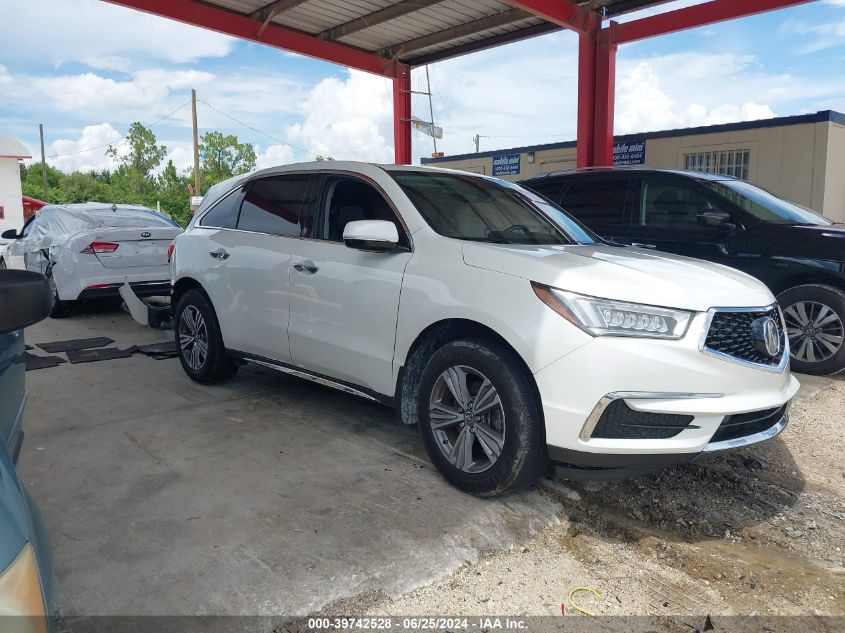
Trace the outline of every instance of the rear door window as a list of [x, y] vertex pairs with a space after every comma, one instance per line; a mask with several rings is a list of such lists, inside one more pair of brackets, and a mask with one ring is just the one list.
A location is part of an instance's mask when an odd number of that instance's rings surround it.
[[308, 194], [310, 175], [306, 173], [296, 173], [257, 179], [251, 183], [244, 196], [237, 224], [237, 229], [284, 236], [297, 236], [301, 234], [300, 223]]
[[525, 187], [536, 192], [557, 204], [560, 204], [561, 200], [561, 191], [564, 185], [560, 182], [540, 180], [524, 184]]
[[629, 185], [628, 178], [603, 178], [585, 177], [572, 179], [561, 196], [560, 205], [582, 222], [600, 234], [618, 233], [618, 229], [624, 227], [626, 219], [626, 203]]

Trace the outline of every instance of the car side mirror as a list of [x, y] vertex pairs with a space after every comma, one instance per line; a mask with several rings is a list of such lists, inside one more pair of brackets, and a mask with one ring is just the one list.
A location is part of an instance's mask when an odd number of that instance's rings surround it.
[[8, 240], [16, 240], [21, 238], [16, 229], [9, 229], [0, 234], [0, 238]]
[[719, 228], [726, 231], [737, 229], [737, 225], [733, 223], [730, 214], [717, 210], [707, 210], [698, 212], [696, 216], [698, 223], [710, 227]]
[[52, 308], [53, 294], [48, 281], [44, 275], [29, 271], [5, 269], [0, 271], [0, 334], [4, 334], [25, 328], [38, 322], [47, 317]]
[[373, 252], [383, 252], [392, 251], [398, 248], [399, 237], [396, 225], [392, 222], [384, 220], [360, 220], [348, 222], [344, 228], [343, 239], [346, 246], [354, 249]]

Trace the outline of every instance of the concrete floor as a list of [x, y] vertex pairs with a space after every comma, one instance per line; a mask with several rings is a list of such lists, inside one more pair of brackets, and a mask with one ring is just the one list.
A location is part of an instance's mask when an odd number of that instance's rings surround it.
[[[66, 615], [129, 614], [308, 614], [335, 600], [373, 592], [395, 596], [442, 577], [486, 550], [504, 548], [556, 520], [556, 504], [533, 489], [495, 501], [478, 500], [447, 485], [428, 462], [416, 429], [399, 426], [391, 409], [276, 373], [246, 367], [228, 384], [206, 387], [189, 381], [176, 359], [157, 361], [137, 354], [130, 358], [28, 371], [29, 402], [24, 419], [26, 438], [18, 469], [42, 511], [53, 546], [58, 608]], [[171, 333], [140, 327], [117, 307], [92, 306], [65, 320], [49, 319], [25, 331], [28, 344], [95, 336], [110, 336], [120, 346], [170, 339]]]

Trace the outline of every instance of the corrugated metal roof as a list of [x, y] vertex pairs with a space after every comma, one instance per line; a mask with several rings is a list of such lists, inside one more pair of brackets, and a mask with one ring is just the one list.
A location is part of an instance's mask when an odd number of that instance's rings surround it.
[[[558, 26], [506, 3], [492, 0], [207, 0], [205, 3], [250, 16], [258, 20], [282, 26], [412, 65], [426, 63], [508, 42], [558, 30]], [[665, 3], [672, 0], [574, 0], [576, 4], [608, 17]]]

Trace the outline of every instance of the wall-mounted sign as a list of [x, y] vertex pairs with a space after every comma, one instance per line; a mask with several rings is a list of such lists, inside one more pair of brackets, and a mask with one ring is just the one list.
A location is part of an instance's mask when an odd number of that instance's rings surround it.
[[520, 172], [521, 155], [517, 153], [515, 154], [508, 154], [493, 156], [492, 163], [492, 175], [495, 176], [518, 175]]
[[615, 166], [636, 165], [640, 165], [645, 163], [645, 140], [640, 141], [636, 141], [618, 142], [614, 143], [613, 152], [613, 163]]

